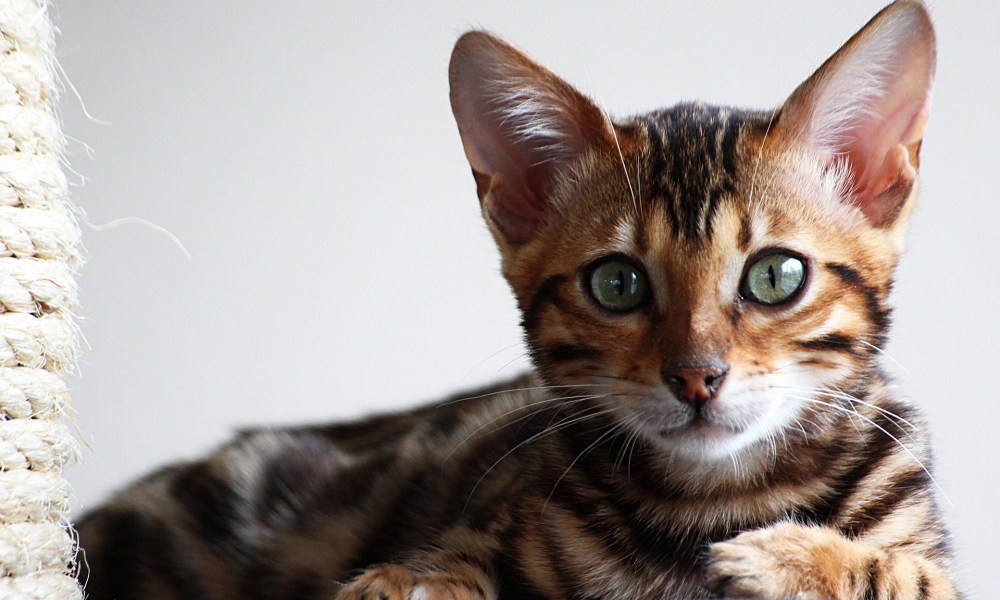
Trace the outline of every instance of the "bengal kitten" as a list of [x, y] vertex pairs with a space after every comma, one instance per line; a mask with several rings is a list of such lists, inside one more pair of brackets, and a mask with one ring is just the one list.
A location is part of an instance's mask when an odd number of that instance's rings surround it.
[[935, 62], [935, 33], [919, 2], [900, 1], [883, 10], [773, 112], [688, 103], [613, 122], [601, 108], [511, 45], [481, 30], [460, 37], [450, 62], [451, 101], [486, 221], [500, 249], [504, 273], [517, 299], [535, 373], [427, 407], [348, 424], [250, 431], [204, 460], [167, 467], [122, 492], [79, 524], [89, 598], [360, 599], [627, 599], [731, 597], [871, 599], [955, 599], [949, 545], [935, 498], [926, 431], [918, 411], [896, 393], [877, 361], [889, 327], [887, 299], [912, 205]]

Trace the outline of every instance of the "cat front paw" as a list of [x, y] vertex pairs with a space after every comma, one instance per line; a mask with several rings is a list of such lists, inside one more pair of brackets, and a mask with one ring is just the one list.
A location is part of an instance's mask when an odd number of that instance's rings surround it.
[[443, 572], [417, 573], [399, 565], [383, 565], [366, 570], [340, 590], [334, 600], [495, 600], [496, 596], [489, 591], [482, 583], [469, 578]]
[[849, 541], [826, 529], [802, 526], [794, 523], [781, 523], [768, 528], [746, 532], [728, 541], [713, 544], [710, 549], [706, 583], [710, 590], [721, 597], [738, 598], [792, 598], [804, 600], [830, 600], [850, 597], [845, 585], [849, 580], [848, 574], [858, 558]]

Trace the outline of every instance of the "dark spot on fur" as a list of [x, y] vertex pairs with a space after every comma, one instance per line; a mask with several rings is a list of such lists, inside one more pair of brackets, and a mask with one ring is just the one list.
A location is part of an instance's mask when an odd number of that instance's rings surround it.
[[853, 350], [853, 340], [849, 337], [843, 334], [837, 333], [828, 333], [813, 339], [802, 341], [797, 341], [796, 344], [802, 348], [811, 350], [832, 351], [846, 352], [851, 353]]

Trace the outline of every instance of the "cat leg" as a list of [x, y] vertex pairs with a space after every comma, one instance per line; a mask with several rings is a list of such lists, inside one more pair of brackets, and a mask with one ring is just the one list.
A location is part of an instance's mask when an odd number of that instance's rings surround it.
[[853, 600], [941, 600], [957, 598], [958, 594], [946, 569], [929, 558], [901, 548], [883, 548], [860, 541], [851, 541], [830, 528], [785, 522], [763, 529], [746, 532], [728, 541], [711, 545], [706, 585], [720, 596], [736, 598], [745, 597]]

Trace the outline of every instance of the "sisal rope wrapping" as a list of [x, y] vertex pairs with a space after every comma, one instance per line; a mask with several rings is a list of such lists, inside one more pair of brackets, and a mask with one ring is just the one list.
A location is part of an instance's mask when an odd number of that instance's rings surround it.
[[0, 0], [0, 599], [83, 599], [83, 594], [74, 577], [76, 544], [69, 522], [71, 490], [62, 476], [62, 469], [79, 458], [77, 448], [64, 421], [69, 395], [63, 378], [77, 361], [78, 339], [73, 316], [77, 301], [74, 273], [80, 261], [79, 231], [69, 207], [67, 182], [59, 163], [64, 140], [53, 110], [56, 92], [53, 65], [53, 31], [47, 10], [47, 0]]

